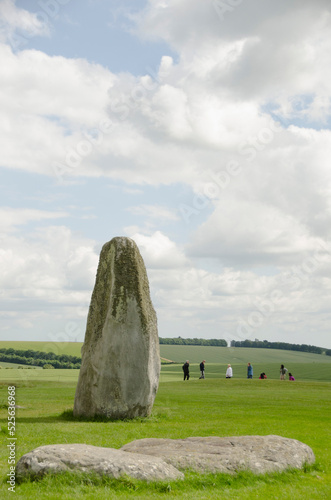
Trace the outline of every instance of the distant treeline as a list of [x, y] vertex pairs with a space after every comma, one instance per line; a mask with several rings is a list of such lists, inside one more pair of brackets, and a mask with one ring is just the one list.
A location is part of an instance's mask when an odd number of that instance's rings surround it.
[[[81, 359], [80, 357], [63, 354], [57, 355], [52, 352], [46, 352], [30, 350], [21, 350], [10, 348], [0, 348], [0, 361], [10, 363], [12, 363], [50, 368], [67, 369], [79, 369], [81, 366]], [[306, 352], [318, 354], [325, 354], [331, 357], [331, 349], [326, 349], [310, 345], [302, 344], [293, 344], [281, 342], [270, 342], [266, 340], [262, 341], [256, 340], [249, 340], [239, 341], [231, 340], [231, 347], [261, 348], [268, 349], [275, 349], [295, 351]], [[212, 346], [227, 347], [227, 342], [223, 339], [213, 339], [183, 338], [179, 337], [177, 338], [159, 338], [160, 344], [167, 345], [183, 345]]]
[[49, 367], [65, 369], [79, 369], [81, 365], [81, 358], [64, 354], [58, 355], [51, 352], [45, 352], [30, 350], [19, 350], [11, 348], [0, 348], [0, 361], [11, 363], [15, 363], [23, 365], [29, 365], [43, 367], [46, 365]]
[[222, 339], [214, 339], [184, 338], [179, 337], [177, 338], [159, 338], [159, 342], [160, 344], [169, 345], [188, 345], [209, 346], [214, 346], [227, 347], [227, 343], [226, 340]]
[[293, 344], [281, 342], [270, 342], [266, 340], [262, 341], [256, 340], [255, 341], [249, 340], [239, 341], [231, 340], [231, 347], [241, 347], [254, 348], [275, 349], [295, 351], [306, 352], [312, 353], [321, 354], [325, 353], [326, 355], [331, 356], [331, 349], [326, 349], [319, 347], [310, 345], [302, 344]]

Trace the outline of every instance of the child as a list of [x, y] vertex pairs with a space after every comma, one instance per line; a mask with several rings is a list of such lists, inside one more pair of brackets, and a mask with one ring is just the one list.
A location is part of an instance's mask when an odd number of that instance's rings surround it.
[[285, 380], [287, 371], [289, 371], [284, 367], [283, 363], [280, 368], [280, 380]]
[[289, 374], [289, 380], [295, 381], [293, 380], [295, 380], [294, 376], [290, 373]]

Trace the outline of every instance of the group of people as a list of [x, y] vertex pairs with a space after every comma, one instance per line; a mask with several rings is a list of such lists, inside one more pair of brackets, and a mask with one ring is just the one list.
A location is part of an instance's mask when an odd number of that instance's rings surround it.
[[[281, 364], [280, 371], [280, 380], [284, 380], [286, 379], [286, 375], [288, 371], [283, 364]], [[288, 376], [290, 381], [294, 381], [295, 379], [293, 375], [289, 371]]]
[[[189, 374], [189, 360], [186, 360], [186, 361], [182, 367], [184, 374], [184, 381], [187, 380], [189, 380], [190, 375]], [[205, 377], [205, 360], [203, 360], [200, 364], [199, 366], [200, 370], [200, 375], [199, 379], [204, 379]], [[232, 369], [230, 364], [229, 363], [226, 373], [226, 378], [231, 378], [232, 376]]]
[[[190, 377], [189, 372], [189, 360], [186, 360], [186, 361], [182, 367], [184, 374], [184, 381], [187, 380], [189, 380]], [[200, 364], [200, 375], [199, 379], [204, 379], [205, 377], [205, 360], [203, 360]]]
[[[286, 373], [288, 372], [287, 368], [285, 368], [283, 364], [281, 364], [280, 371], [280, 380], [285, 380], [286, 378]], [[249, 364], [248, 362], [247, 369], [247, 378], [249, 379], [253, 378], [253, 367], [250, 362]], [[264, 372], [262, 372], [259, 377], [259, 379], [267, 379], [266, 373]], [[294, 376], [290, 373], [288, 373], [289, 377], [289, 380], [293, 381], [295, 380]]]
[[[281, 364], [280, 371], [280, 380], [284, 380], [286, 379], [286, 375], [288, 371], [283, 364]], [[248, 362], [247, 369], [247, 378], [249, 379], [253, 378], [253, 367], [250, 362], [249, 364]], [[267, 379], [266, 373], [264, 372], [262, 372], [259, 377], [259, 379]], [[294, 376], [290, 373], [288, 373], [290, 382], [295, 380]]]
[[[190, 379], [189, 370], [189, 360], [187, 360], [182, 367], [184, 374], [184, 381]], [[199, 369], [200, 367], [200, 375], [199, 379], [205, 379], [205, 359], [200, 364]], [[280, 372], [280, 380], [286, 380], [286, 375], [288, 371], [281, 363]], [[253, 376], [253, 367], [249, 361], [247, 367], [247, 378], [252, 380]], [[233, 371], [231, 365], [232, 364], [228, 364], [226, 372], [226, 379], [231, 379], [233, 375]], [[265, 372], [262, 372], [259, 377], [259, 379], [267, 379]], [[289, 378], [290, 382], [295, 380], [294, 376], [290, 373], [288, 373]]]

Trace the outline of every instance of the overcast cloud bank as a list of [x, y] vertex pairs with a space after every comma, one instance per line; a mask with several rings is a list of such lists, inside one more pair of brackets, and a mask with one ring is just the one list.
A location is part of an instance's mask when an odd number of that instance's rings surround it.
[[[143, 8], [133, 10], [127, 1], [125, 14], [133, 37], [145, 44], [167, 43], [170, 51], [160, 55], [158, 66], [145, 67], [143, 72], [116, 72], [95, 60], [57, 55], [33, 47], [34, 40], [51, 39], [62, 24], [83, 23], [75, 18], [72, 4], [58, 1], [58, 15], [44, 17], [18, 2], [7, 0], [0, 3], [1, 26], [0, 49], [3, 70], [0, 77], [2, 170], [16, 173], [19, 187], [1, 209], [1, 279], [3, 339], [47, 340], [73, 322], [78, 326], [69, 340], [81, 340], [101, 245], [119, 232], [135, 239], [146, 263], [161, 337], [176, 336], [235, 339], [254, 338], [330, 346], [331, 247], [329, 239], [331, 223], [331, 173], [329, 161], [331, 151], [330, 102], [331, 7], [329, 1], [229, 1], [150, 0]], [[25, 175], [49, 179], [46, 197], [52, 192], [56, 202], [30, 201], [23, 179]], [[96, 208], [101, 184], [115, 184], [118, 197], [126, 200], [120, 208], [111, 187], [103, 211]], [[91, 186], [88, 198], [79, 193], [82, 186]], [[161, 201], [149, 193], [167, 190]], [[79, 200], [77, 208], [69, 201], [71, 196]], [[111, 17], [119, 6], [113, 1]], [[92, 231], [88, 219], [99, 229]]]

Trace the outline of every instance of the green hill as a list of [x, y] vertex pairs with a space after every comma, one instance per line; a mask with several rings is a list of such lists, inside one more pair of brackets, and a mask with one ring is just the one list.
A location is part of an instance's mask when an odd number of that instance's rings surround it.
[[[236, 347], [193, 346], [173, 345], [160, 345], [160, 349], [161, 357], [175, 362], [180, 363], [188, 359], [193, 363], [198, 363], [204, 358], [208, 363], [233, 364], [247, 364], [248, 361], [252, 363], [276, 363], [280, 364], [301, 363], [331, 363], [331, 356], [295, 351], [291, 351], [271, 349], [248, 348]], [[81, 356], [81, 352], [82, 342], [63, 342], [17, 341], [0, 341], [0, 348], [10, 348], [26, 350], [31, 349], [36, 351], [53, 352], [56, 354], [65, 354], [75, 356]]]
[[[256, 366], [257, 370], [265, 371], [263, 368], [266, 364], [278, 366], [282, 363], [289, 367], [293, 366], [298, 364], [304, 366], [314, 363], [331, 365], [331, 356], [295, 351], [287, 351], [276, 349], [263, 349], [239, 347], [188, 346], [180, 345], [160, 345], [161, 358], [178, 363], [182, 363], [188, 358], [191, 364], [198, 364], [204, 358], [208, 364], [224, 365], [228, 364], [240, 366], [244, 369], [248, 361]], [[63, 354], [74, 356], [80, 356], [81, 352], [82, 342], [43, 342], [21, 341], [0, 341], [0, 348], [9, 348], [26, 350], [31, 349], [35, 351], [53, 352], [58, 355]]]
[[247, 348], [223, 347], [199, 346], [190, 346], [160, 345], [161, 356], [175, 362], [184, 362], [187, 358], [192, 363], [197, 363], [204, 359], [209, 363], [234, 364], [239, 364], [244, 363], [245, 365], [249, 362], [254, 363], [276, 363], [280, 364], [301, 363], [331, 363], [331, 356], [295, 351], [290, 351], [271, 349]]
[[30, 350], [45, 352], [52, 352], [58, 355], [63, 354], [75, 356], [81, 356], [81, 348], [83, 344], [82, 342], [58, 342], [36, 341], [0, 341], [0, 348], [11, 348], [19, 350]]
[[[161, 357], [176, 363], [162, 366], [161, 380], [166, 381], [182, 380], [182, 364], [187, 358], [191, 363], [191, 378], [199, 378], [199, 364], [202, 359], [206, 359], [206, 377], [211, 378], [225, 378], [226, 364], [230, 363], [233, 367], [234, 378], [246, 378], [247, 361], [251, 362], [254, 368], [254, 378], [257, 378], [262, 371], [266, 373], [269, 379], [279, 379], [279, 368], [282, 363], [294, 374], [296, 381], [307, 380], [331, 381], [331, 356], [303, 352], [269, 349], [232, 347], [193, 346], [173, 345], [160, 345]], [[57, 354], [64, 354], [76, 356], [80, 356], [82, 343], [69, 342], [65, 343], [54, 343], [23, 341], [0, 341], [0, 348], [10, 348], [26, 350], [31, 349], [36, 351], [53, 352]], [[41, 375], [33, 370], [25, 371], [18, 370], [18, 377], [28, 377], [29, 379], [45, 377], [51, 380], [63, 379], [63, 370], [42, 370], [42, 372], [53, 372]], [[14, 377], [14, 370], [1, 369], [0, 379], [6, 379]], [[71, 372], [70, 377], [76, 380], [78, 376], [78, 370], [64, 370], [64, 372]], [[8, 365], [12, 368], [17, 367], [13, 364]]]

